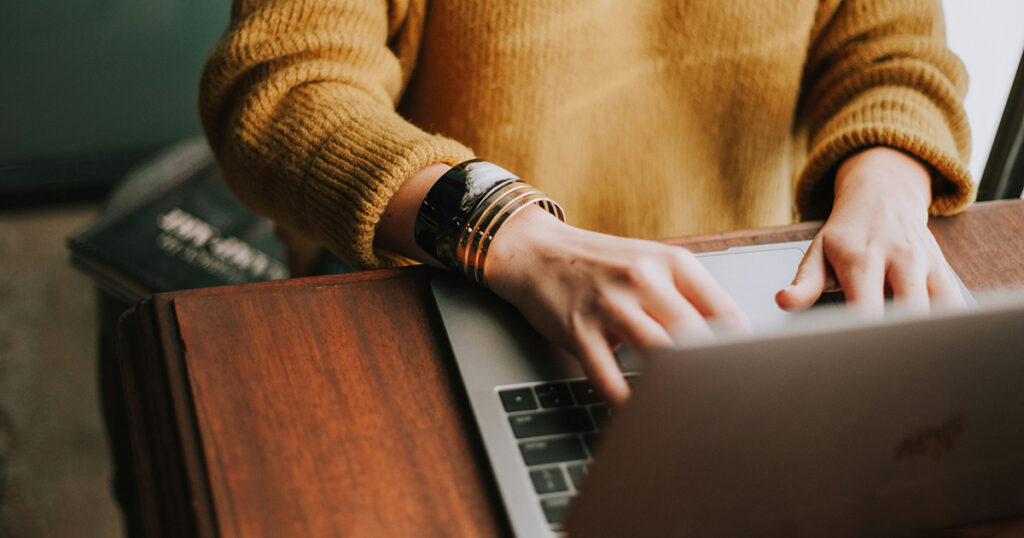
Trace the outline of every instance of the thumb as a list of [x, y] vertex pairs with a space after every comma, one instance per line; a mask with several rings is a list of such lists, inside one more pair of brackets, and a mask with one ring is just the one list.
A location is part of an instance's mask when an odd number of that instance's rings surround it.
[[827, 274], [826, 263], [820, 238], [815, 238], [808, 249], [798, 269], [792, 284], [778, 292], [775, 297], [776, 302], [781, 309], [789, 311], [806, 309], [813, 305], [821, 295], [825, 288]]

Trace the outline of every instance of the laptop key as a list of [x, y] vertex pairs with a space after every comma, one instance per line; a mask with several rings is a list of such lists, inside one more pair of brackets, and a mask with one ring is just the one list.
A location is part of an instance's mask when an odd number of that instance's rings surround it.
[[529, 466], [587, 459], [582, 445], [577, 437], [573, 437], [521, 442], [519, 447], [525, 463]]
[[587, 474], [588, 468], [586, 464], [581, 463], [579, 464], [573, 464], [567, 465], [566, 469], [573, 485], [577, 490], [581, 490], [581, 487], [583, 480]]
[[596, 433], [584, 433], [582, 436], [584, 443], [592, 457], [594, 456], [598, 440]]
[[564, 383], [547, 383], [549, 384], [538, 385], [534, 387], [539, 400], [542, 407], [547, 408], [571, 406], [572, 402], [568, 386]]
[[539, 469], [530, 472], [530, 477], [535, 489], [538, 494], [543, 494], [556, 492], [567, 491], [568, 488], [561, 469], [556, 466], [551, 468]]
[[499, 396], [506, 412], [510, 412], [523, 411], [537, 409], [537, 405], [532, 389], [528, 388], [504, 390], [499, 392]]
[[593, 426], [584, 408], [574, 408], [569, 409], [508, 416], [511, 427], [516, 438], [524, 438], [548, 435], [589, 432], [593, 430]]
[[571, 497], [567, 496], [560, 496], [558, 497], [547, 498], [541, 500], [541, 505], [548, 523], [553, 525], [563, 523]]
[[583, 380], [570, 383], [570, 388], [578, 403], [581, 404], [589, 404], [602, 402], [602, 400], [589, 381]]

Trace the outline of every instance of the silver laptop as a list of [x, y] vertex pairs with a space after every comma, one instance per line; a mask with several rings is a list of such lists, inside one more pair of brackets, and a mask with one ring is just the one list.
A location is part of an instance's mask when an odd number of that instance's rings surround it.
[[957, 527], [1024, 517], [1024, 295], [970, 312], [937, 314], [931, 317], [893, 317], [883, 323], [851, 323], [847, 320], [814, 319], [811, 326], [770, 336], [658, 353], [650, 358], [633, 399], [615, 417], [613, 427], [604, 437], [582, 495], [570, 511], [569, 529], [581, 536], [930, 536]]
[[[610, 422], [610, 410], [593, 391], [575, 360], [541, 338], [511, 306], [484, 290], [468, 285], [456, 276], [438, 275], [432, 282], [433, 291], [514, 531], [518, 536], [542, 536], [561, 533], [570, 500], [576, 497], [594, 459], [597, 445], [617, 433], [602, 433]], [[698, 255], [704, 264], [747, 313], [757, 331], [768, 335], [798, 324], [793, 316], [780, 310], [774, 303], [774, 293], [790, 282], [809, 242], [796, 242], [742, 248]], [[633, 384], [640, 362], [627, 348], [619, 353], [620, 365]], [[641, 451], [626, 459], [643, 459], [643, 439], [629, 439]]]

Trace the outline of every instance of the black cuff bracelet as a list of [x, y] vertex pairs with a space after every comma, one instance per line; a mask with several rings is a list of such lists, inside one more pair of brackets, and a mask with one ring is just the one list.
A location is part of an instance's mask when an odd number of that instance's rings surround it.
[[484, 269], [487, 252], [496, 232], [503, 222], [528, 205], [537, 204], [564, 222], [564, 216], [561, 207], [542, 193], [523, 182], [515, 175], [492, 163], [480, 160], [470, 160], [453, 167], [438, 180], [425, 197], [416, 218], [413, 235], [418, 246], [446, 266], [462, 273], [480, 284], [484, 284]]
[[417, 215], [414, 227], [414, 238], [419, 247], [448, 267], [456, 267], [455, 257], [457, 238], [474, 208], [494, 190], [520, 179], [510, 172], [492, 163], [478, 159], [474, 159], [459, 164], [449, 170], [438, 180], [425, 197]]

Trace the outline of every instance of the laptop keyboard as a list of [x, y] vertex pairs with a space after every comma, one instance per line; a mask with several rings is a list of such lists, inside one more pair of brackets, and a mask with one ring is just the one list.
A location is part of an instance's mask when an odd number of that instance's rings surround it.
[[[611, 416], [611, 408], [599, 397], [588, 380], [578, 379], [498, 388], [497, 394], [506, 413], [512, 433], [516, 440], [521, 457], [521, 463], [528, 474], [542, 511], [552, 530], [560, 530], [570, 501], [580, 490], [601, 431], [606, 427]], [[626, 374], [627, 382], [632, 383], [636, 375]]]

